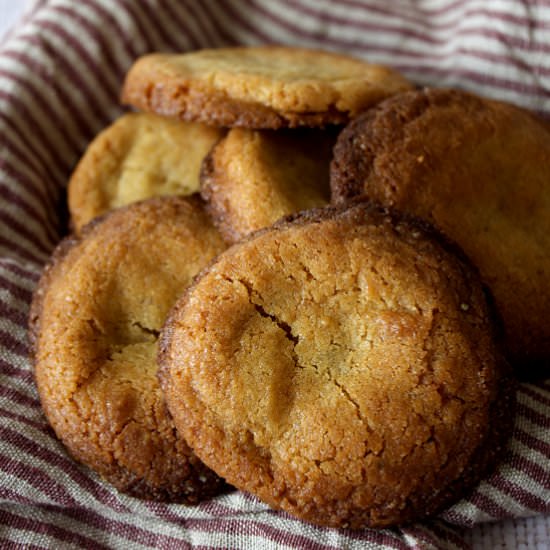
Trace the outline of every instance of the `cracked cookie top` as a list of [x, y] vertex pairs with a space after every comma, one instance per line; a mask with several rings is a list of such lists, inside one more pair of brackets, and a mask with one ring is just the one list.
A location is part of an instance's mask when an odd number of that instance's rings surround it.
[[204, 161], [201, 170], [201, 194], [206, 201], [208, 210], [221, 233], [228, 242], [236, 242], [253, 231], [270, 225], [284, 216], [303, 210], [326, 205], [330, 201], [329, 178], [329, 166], [336, 134], [325, 130], [312, 129], [268, 131], [232, 128], [223, 139], [214, 146]]
[[406, 79], [393, 70], [344, 55], [324, 51], [280, 46], [257, 46], [208, 49], [182, 54], [157, 53], [144, 56], [136, 61], [126, 76], [121, 100], [142, 110], [222, 126], [238, 126], [252, 128], [273, 128], [307, 126], [320, 126], [345, 123], [362, 110], [388, 96], [412, 88]]
[[457, 499], [484, 475], [492, 464], [509, 430], [513, 391], [496, 342], [486, 298], [475, 271], [425, 227], [374, 206], [360, 203], [347, 208], [328, 208], [306, 212], [257, 233], [226, 250], [201, 275], [178, 302], [167, 319], [161, 338], [159, 378], [176, 425], [203, 461], [232, 484], [254, 494], [273, 506], [318, 524], [339, 527], [387, 526], [424, 517]]
[[220, 479], [199, 461], [176, 431], [165, 405], [156, 375], [157, 369], [156, 357], [159, 332], [170, 308], [197, 272], [214, 256], [225, 248], [222, 239], [203, 211], [200, 198], [156, 198], [119, 209], [85, 227], [80, 238], [69, 238], [59, 245], [35, 292], [30, 319], [30, 337], [33, 345], [36, 381], [44, 411], [55, 432], [73, 456], [96, 471], [120, 490], [138, 497], [191, 503], [220, 491], [223, 485]]
[[80, 160], [71, 177], [68, 187], [68, 202], [72, 226], [77, 232], [93, 218], [115, 208], [156, 196], [175, 195], [189, 195], [199, 190], [199, 173], [202, 160], [212, 146], [223, 134], [222, 130], [196, 123], [186, 123], [146, 113], [129, 113], [122, 116], [95, 137]]

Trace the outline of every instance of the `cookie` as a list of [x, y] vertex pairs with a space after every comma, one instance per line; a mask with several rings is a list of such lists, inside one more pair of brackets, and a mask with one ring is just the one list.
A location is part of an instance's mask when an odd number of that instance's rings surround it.
[[460, 245], [480, 271], [485, 282], [491, 289], [504, 322], [511, 360], [523, 366], [544, 364], [547, 373], [550, 356], [550, 293], [547, 286], [550, 273], [550, 194], [547, 189], [550, 170], [550, 132], [529, 112], [511, 105], [485, 99], [460, 91], [427, 89], [403, 94], [397, 99], [390, 99], [357, 118], [341, 133], [335, 148], [331, 176], [333, 199], [337, 204], [355, 196], [363, 196], [427, 220]]
[[268, 226], [282, 217], [298, 211], [326, 205], [330, 201], [329, 166], [335, 139], [335, 133], [321, 130], [282, 130], [276, 131], [233, 128], [228, 132], [227, 136], [215, 145], [203, 163], [201, 171], [201, 193], [208, 206], [208, 210], [221, 233], [228, 242], [236, 242], [252, 231]]
[[224, 249], [223, 241], [204, 213], [199, 199], [171, 197], [152, 199], [113, 211], [104, 218], [85, 227], [80, 238], [69, 238], [61, 243], [44, 273], [35, 293], [30, 315], [30, 337], [34, 352], [35, 377], [43, 409], [53, 429], [73, 457], [90, 467], [121, 491], [140, 498], [191, 503], [220, 492], [225, 484], [197, 459], [185, 441], [177, 433], [164, 401], [156, 376], [156, 359], [158, 335], [169, 309], [194, 275], [215, 255]]
[[122, 101], [140, 109], [186, 120], [192, 120], [220, 126], [276, 129], [284, 127], [316, 126], [345, 123], [359, 112], [386, 97], [410, 88], [410, 84], [398, 73], [386, 67], [375, 65], [344, 55], [322, 51], [280, 46], [258, 46], [208, 49], [182, 54], [157, 53], [144, 56], [137, 60], [126, 76], [121, 97]]
[[419, 519], [435, 513], [467, 492], [493, 466], [511, 425], [513, 386], [497, 343], [489, 307], [476, 272], [419, 224], [401, 219], [382, 209], [362, 203], [347, 209], [330, 208], [299, 214], [295, 219], [258, 232], [224, 252], [196, 280], [171, 311], [161, 335], [159, 377], [175, 424], [204, 462], [232, 484], [259, 497], [274, 508], [281, 509], [313, 523], [335, 527], [381, 527]]
[[73, 228], [77, 231], [90, 220], [114, 208], [155, 196], [176, 195], [189, 195], [199, 190], [199, 174], [201, 162], [212, 146], [222, 135], [221, 130], [196, 123], [185, 123], [146, 113], [128, 113], [119, 118], [92, 141], [71, 177], [68, 188], [68, 203]]

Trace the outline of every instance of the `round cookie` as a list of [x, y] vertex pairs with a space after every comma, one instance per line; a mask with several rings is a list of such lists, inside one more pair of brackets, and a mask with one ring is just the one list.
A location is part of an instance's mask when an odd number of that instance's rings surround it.
[[225, 484], [195, 456], [185, 441], [177, 433], [164, 401], [157, 379], [157, 343], [160, 330], [169, 309], [197, 272], [214, 256], [225, 248], [221, 237], [204, 213], [199, 198], [155, 198], [117, 210], [85, 227], [80, 238], [68, 238], [59, 245], [35, 292], [30, 318], [30, 338], [33, 346], [36, 382], [44, 412], [57, 435], [74, 458], [90, 467], [121, 491], [140, 498], [191, 503], [220, 492]]
[[93, 140], [79, 162], [71, 177], [68, 187], [68, 201], [73, 229], [79, 231], [82, 226], [95, 217], [117, 207], [156, 196], [175, 195], [189, 195], [199, 190], [199, 175], [201, 162], [212, 146], [224, 134], [221, 130], [196, 123], [186, 123], [147, 113], [129, 113], [120, 117]]
[[550, 134], [547, 128], [528, 112], [511, 105], [481, 98], [461, 91], [426, 89], [404, 94], [386, 101], [355, 119], [338, 137], [331, 172], [331, 183], [334, 201], [339, 204], [352, 197], [362, 196], [422, 218], [433, 224], [461, 247], [478, 268], [485, 282], [490, 288], [504, 322], [510, 357], [520, 365], [530, 364], [534, 372], [540, 365], [547, 372], [550, 359], [550, 292], [548, 288], [550, 273], [550, 194], [547, 189], [550, 170]]
[[335, 136], [332, 132], [317, 130], [282, 130], [276, 131], [233, 128], [228, 132], [227, 136], [215, 145], [203, 163], [201, 171], [201, 194], [207, 203], [209, 212], [227, 242], [236, 242], [252, 231], [268, 226], [282, 217], [298, 211], [326, 205], [330, 201], [329, 168]]
[[182, 54], [157, 53], [141, 57], [132, 66], [126, 77], [121, 98], [123, 102], [143, 110], [188, 120], [195, 120], [215, 125], [278, 129], [283, 127], [320, 126], [345, 123], [359, 112], [386, 97], [410, 88], [410, 84], [398, 73], [386, 67], [375, 65], [344, 55], [323, 51], [281, 46], [258, 46], [208, 49]]
[[481, 478], [494, 463], [510, 428], [514, 395], [512, 382], [497, 346], [485, 296], [475, 271], [415, 222], [401, 220], [385, 210], [359, 203], [348, 209], [331, 208], [303, 213], [232, 246], [207, 268], [177, 303], [167, 319], [161, 338], [159, 378], [176, 425], [203, 461], [236, 487], [251, 492], [272, 506], [317, 524], [338, 527], [380, 527], [420, 519], [457, 500]]

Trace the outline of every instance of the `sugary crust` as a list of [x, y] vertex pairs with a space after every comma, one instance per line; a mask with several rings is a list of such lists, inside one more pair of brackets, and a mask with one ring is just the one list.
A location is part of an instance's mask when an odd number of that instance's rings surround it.
[[550, 196], [547, 191], [550, 168], [550, 134], [545, 126], [528, 112], [507, 104], [488, 100], [461, 91], [426, 89], [391, 98], [356, 118], [339, 136], [331, 169], [331, 184], [334, 203], [340, 203], [352, 197], [363, 196], [427, 220], [459, 244], [477, 267], [492, 292], [504, 322], [510, 356], [519, 365], [541, 366], [547, 373], [550, 356], [550, 336], [548, 279], [550, 272]]
[[374, 206], [359, 202], [350, 208], [329, 208], [301, 214], [256, 233], [224, 252], [201, 274], [174, 307], [162, 332], [159, 357], [159, 378], [176, 425], [204, 461], [235, 486], [258, 496], [271, 505], [317, 524], [338, 527], [381, 527], [421, 519], [460, 498], [478, 482], [494, 464], [510, 429], [514, 397], [512, 377], [498, 349], [491, 314], [475, 271], [420, 225]]
[[202, 210], [202, 202], [197, 196], [186, 198], [157, 198], [116, 210], [84, 227], [80, 237], [68, 237], [57, 248], [43, 274], [34, 295], [29, 322], [36, 382], [44, 412], [57, 435], [76, 459], [89, 466], [120, 490], [136, 497], [166, 501], [193, 503], [224, 490], [225, 484], [196, 457], [183, 438], [177, 434], [156, 378], [156, 355], [158, 334], [169, 308], [194, 275], [216, 254], [226, 247]]
[[227, 136], [214, 146], [203, 162], [201, 170], [201, 194], [215, 223], [227, 242], [232, 243], [239, 241], [246, 235], [260, 228], [270, 225], [279, 219], [295, 212], [328, 204], [330, 198], [329, 181], [329, 165], [336, 135], [334, 131], [320, 130], [263, 131], [234, 128], [228, 132]]
[[309, 126], [313, 127], [344, 123], [362, 110], [388, 96], [410, 88], [410, 84], [400, 75], [391, 69], [330, 52], [278, 46], [209, 49], [183, 54], [151, 54], [138, 59], [127, 74], [121, 97], [123, 102], [145, 111], [227, 127], [270, 128]]
[[126, 113], [97, 135], [88, 147], [71, 176], [68, 187], [68, 201], [72, 227], [77, 232], [93, 218], [115, 208], [156, 196], [177, 195], [190, 195], [199, 190], [199, 173], [202, 160], [212, 146], [223, 134], [222, 130], [196, 123], [186, 123], [147, 113]]

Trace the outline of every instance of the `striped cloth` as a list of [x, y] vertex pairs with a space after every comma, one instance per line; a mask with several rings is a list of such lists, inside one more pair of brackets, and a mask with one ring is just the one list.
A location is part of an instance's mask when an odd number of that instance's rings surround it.
[[0, 472], [0, 547], [5, 548], [387, 548], [443, 548], [492, 547], [503, 542], [494, 538], [488, 523], [514, 525], [517, 546], [546, 547], [549, 541], [524, 529], [550, 517], [550, 381], [520, 387], [514, 432], [500, 466], [491, 477], [482, 482], [472, 496], [449, 509], [437, 519], [399, 529], [350, 531], [318, 528], [271, 510], [251, 496], [237, 492], [191, 507], [144, 502], [118, 494], [88, 470], [71, 461], [42, 416], [28, 357], [26, 322], [31, 295], [43, 264], [59, 239], [64, 223], [64, 189], [69, 173], [92, 136], [122, 112], [117, 100], [124, 74], [136, 57], [150, 51], [179, 51], [238, 44], [281, 43], [338, 50], [395, 67], [419, 84], [454, 86], [514, 102], [545, 114], [550, 112], [550, 2], [539, 0], [429, 0], [389, 2], [385, 0], [140, 0], [38, 0], [12, 34], [0, 46]]

